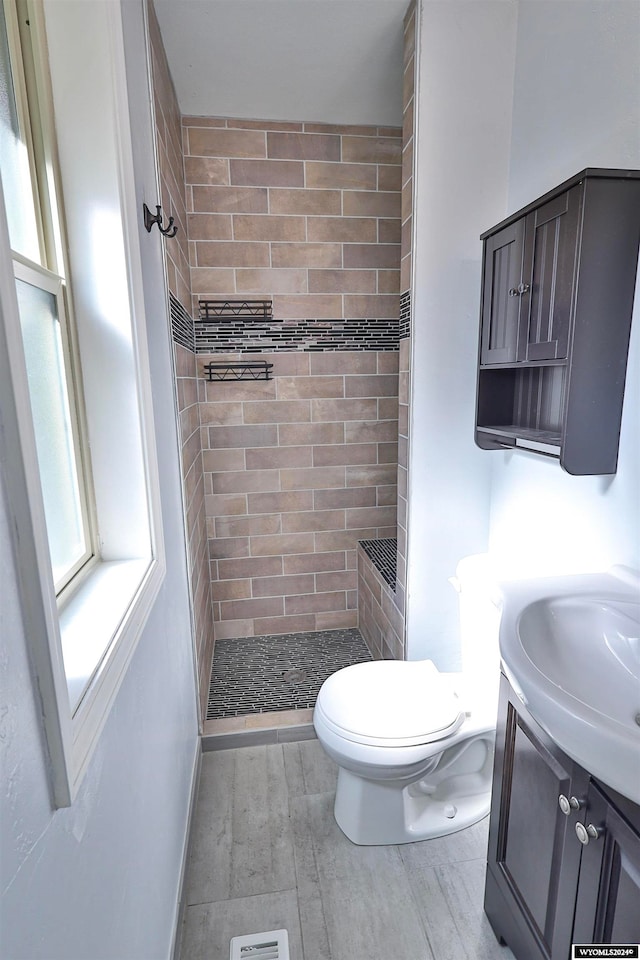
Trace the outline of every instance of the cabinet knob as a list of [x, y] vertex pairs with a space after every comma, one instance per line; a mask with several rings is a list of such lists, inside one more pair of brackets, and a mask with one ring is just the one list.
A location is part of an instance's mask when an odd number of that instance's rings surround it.
[[518, 287], [517, 290], [518, 294], [522, 295], [526, 293], [530, 290], [530, 284], [521, 282]]
[[573, 796], [567, 798], [566, 796], [561, 794], [558, 799], [559, 806], [562, 812], [565, 816], [569, 816], [572, 811], [576, 811], [580, 809], [582, 805], [581, 801], [577, 797]]
[[509, 296], [511, 297], [515, 297], [519, 295], [519, 292], [517, 288], [513, 287], [509, 289]]
[[603, 830], [591, 824], [585, 825], [579, 822], [575, 824], [575, 829], [576, 835], [580, 843], [585, 847], [592, 840], [598, 839], [602, 835]]

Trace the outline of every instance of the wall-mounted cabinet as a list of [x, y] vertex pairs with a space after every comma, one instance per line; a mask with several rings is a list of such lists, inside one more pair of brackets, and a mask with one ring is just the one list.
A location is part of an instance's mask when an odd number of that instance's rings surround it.
[[640, 238], [640, 170], [587, 169], [483, 234], [484, 247], [477, 402], [476, 443], [484, 449], [524, 448], [557, 457], [567, 473], [578, 474], [615, 474]]

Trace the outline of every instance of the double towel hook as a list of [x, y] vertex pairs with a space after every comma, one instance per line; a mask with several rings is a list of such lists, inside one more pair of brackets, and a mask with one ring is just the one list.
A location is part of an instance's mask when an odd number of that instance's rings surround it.
[[174, 225], [174, 218], [171, 216], [165, 229], [162, 225], [162, 220], [161, 205], [156, 205], [156, 213], [154, 216], [144, 202], [143, 206], [144, 224], [146, 229], [149, 233], [153, 225], [157, 224], [161, 233], [168, 238], [174, 238], [177, 232], [177, 225]]

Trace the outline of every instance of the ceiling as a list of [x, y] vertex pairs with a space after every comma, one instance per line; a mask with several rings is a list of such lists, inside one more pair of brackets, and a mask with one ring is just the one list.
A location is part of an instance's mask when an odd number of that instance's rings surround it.
[[153, 0], [157, 15], [182, 115], [397, 126], [402, 124], [402, 45], [403, 17], [410, 0]]

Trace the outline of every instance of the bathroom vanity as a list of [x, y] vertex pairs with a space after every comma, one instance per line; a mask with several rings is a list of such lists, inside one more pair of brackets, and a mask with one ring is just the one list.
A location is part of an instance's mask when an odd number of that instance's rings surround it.
[[637, 573], [622, 566], [604, 573], [554, 577], [501, 584], [502, 610], [499, 636], [502, 670], [493, 782], [485, 898], [485, 910], [498, 939], [507, 943], [518, 960], [569, 960], [572, 943], [640, 943], [640, 579]]
[[562, 751], [531, 716], [503, 674], [496, 745], [485, 896], [485, 909], [497, 938], [507, 943], [518, 960], [568, 960], [572, 943], [640, 943], [640, 807], [598, 781]]

